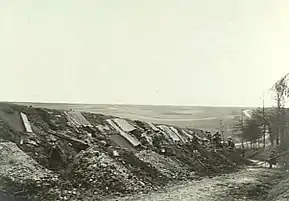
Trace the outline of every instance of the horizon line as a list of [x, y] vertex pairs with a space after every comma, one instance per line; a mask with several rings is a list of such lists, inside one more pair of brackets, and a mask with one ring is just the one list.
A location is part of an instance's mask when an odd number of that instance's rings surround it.
[[[32, 101], [0, 101], [0, 103], [5, 103], [24, 104], [55, 104], [78, 105], [109, 105], [134, 106], [162, 106], [181, 107], [225, 107], [246, 108], [259, 108], [263, 106], [249, 106], [231, 105], [185, 105], [161, 104], [137, 104], [127, 103], [129, 104], [121, 103], [90, 103], [72, 102], [54, 102], [42, 101], [38, 102]], [[266, 107], [264, 108], [269, 108], [274, 106], [269, 106], [271, 107]]]

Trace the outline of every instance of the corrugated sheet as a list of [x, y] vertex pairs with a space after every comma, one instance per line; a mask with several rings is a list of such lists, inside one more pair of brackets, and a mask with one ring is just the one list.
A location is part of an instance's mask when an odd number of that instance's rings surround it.
[[21, 112], [20, 115], [25, 128], [26, 132], [31, 133], [33, 132], [31, 126], [27, 117], [26, 114], [25, 114]]
[[183, 143], [187, 142], [187, 141], [177, 129], [172, 126], [169, 128], [180, 138]]
[[141, 144], [136, 138], [125, 132], [114, 123], [113, 120], [109, 119], [105, 120], [115, 129], [119, 132], [122, 137], [123, 137], [130, 143], [135, 147]]
[[86, 119], [81, 113], [82, 112], [65, 112], [67, 118], [69, 122], [71, 122], [74, 126], [79, 127], [84, 126], [93, 127]]
[[159, 130], [154, 124], [150, 122], [145, 122], [155, 131], [159, 131]]
[[176, 141], [180, 141], [180, 138], [168, 127], [164, 125], [160, 125], [159, 128], [161, 128], [164, 132], [170, 136], [172, 140]]
[[183, 129], [182, 130], [183, 134], [186, 136], [188, 137], [186, 138], [193, 139], [193, 136], [188, 133]]
[[127, 120], [116, 118], [118, 119], [114, 119], [114, 122], [125, 132], [130, 132], [136, 130], [136, 128], [132, 125], [126, 121]]

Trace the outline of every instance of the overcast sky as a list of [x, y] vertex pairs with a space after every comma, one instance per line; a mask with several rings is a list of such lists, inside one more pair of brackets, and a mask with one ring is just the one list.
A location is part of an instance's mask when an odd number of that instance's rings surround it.
[[45, 0], [0, 0], [0, 36], [1, 100], [24, 101], [103, 103], [196, 105], [223, 105], [256, 106], [261, 104], [262, 93], [273, 85], [274, 81], [289, 71], [289, 0], [202, 0]]

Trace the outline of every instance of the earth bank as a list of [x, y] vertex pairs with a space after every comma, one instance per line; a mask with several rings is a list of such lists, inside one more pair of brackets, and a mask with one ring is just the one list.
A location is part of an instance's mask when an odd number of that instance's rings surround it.
[[[241, 166], [250, 163], [241, 157], [239, 151], [226, 149], [216, 150], [211, 145], [202, 145], [201, 140], [193, 144], [186, 137], [181, 128], [175, 128], [182, 136], [183, 142], [174, 142], [165, 131], [160, 131], [162, 148], [157, 147], [152, 144], [143, 143], [135, 148], [123, 138], [117, 129], [114, 128], [106, 121], [115, 117], [91, 113], [80, 114], [88, 121], [90, 125], [80, 125], [68, 118], [66, 113], [71, 111], [53, 110], [42, 108], [36, 108], [12, 104], [0, 103], [0, 136], [2, 140], [0, 145], [1, 151], [0, 179], [1, 183], [0, 190], [6, 194], [25, 200], [48, 200], [100, 200], [108, 196], [122, 196], [139, 193], [147, 193], [161, 189], [165, 186], [181, 182], [198, 180], [205, 175], [219, 175], [238, 170]], [[125, 120], [136, 128], [129, 134], [142, 142], [142, 134], [151, 137], [157, 134], [156, 129], [144, 122]], [[21, 112], [26, 114], [31, 125], [33, 132], [27, 132], [20, 117]], [[204, 132], [184, 128], [190, 135], [197, 135], [198, 139], [202, 139]]]

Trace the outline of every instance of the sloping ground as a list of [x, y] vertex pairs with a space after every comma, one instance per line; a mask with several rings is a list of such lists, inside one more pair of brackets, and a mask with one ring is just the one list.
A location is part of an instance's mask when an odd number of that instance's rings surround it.
[[[110, 198], [105, 201], [263, 201], [268, 199], [268, 192], [272, 186], [277, 184], [282, 174], [279, 169], [267, 169], [255, 166], [249, 167], [234, 173], [221, 175], [211, 178], [207, 178], [197, 181], [190, 181], [182, 183], [178, 185], [169, 186], [166, 190], [154, 192], [150, 194], [143, 194], [131, 195], [120, 198]], [[272, 199], [267, 200], [271, 201]], [[285, 199], [284, 201], [289, 199]]]
[[281, 152], [280, 147], [281, 146], [275, 145], [273, 146], [266, 146], [264, 149], [263, 147], [261, 148], [248, 150], [246, 154], [248, 158], [255, 160], [264, 161], [268, 161], [268, 159], [269, 159], [272, 152], [277, 152], [275, 153]]
[[[227, 150], [215, 151], [208, 146], [203, 146], [198, 142], [176, 143], [171, 139], [159, 138], [162, 148], [144, 143], [140, 146], [134, 147], [134, 151], [129, 149], [117, 139], [111, 136], [121, 136], [117, 130], [108, 125], [106, 120], [114, 117], [89, 113], [81, 113], [93, 127], [75, 125], [66, 118], [64, 111], [29, 107], [17, 105], [0, 105], [0, 110], [5, 107], [2, 116], [7, 113], [16, 115], [20, 112], [26, 113], [34, 133], [26, 133], [12, 128], [10, 120], [3, 118], [0, 124], [0, 137], [10, 142], [4, 146], [3, 159], [9, 155], [13, 156], [16, 162], [11, 162], [8, 156], [6, 162], [0, 165], [3, 181], [12, 181], [14, 185], [1, 185], [1, 189], [9, 192], [14, 195], [25, 189], [26, 197], [31, 200], [52, 200], [101, 200], [103, 196], [114, 195], [122, 195], [134, 193], [147, 192], [161, 188], [170, 183], [177, 181], [194, 179], [199, 175], [206, 175], [227, 172], [237, 168], [236, 164], [244, 164], [239, 154]], [[151, 137], [158, 136], [153, 130], [148, 130], [141, 126], [137, 126], [135, 131], [128, 133], [141, 141], [143, 132], [149, 132]], [[5, 179], [10, 177], [6, 176], [3, 170], [8, 170], [14, 179]], [[21, 127], [21, 122], [14, 120], [15, 128]], [[46, 183], [45, 182], [46, 175], [51, 176]], [[129, 121], [132, 125], [136, 125], [134, 121]], [[165, 135], [165, 133], [159, 133], [158, 135]], [[52, 188], [50, 183], [54, 184]]]
[[137, 158], [147, 163], [152, 165], [152, 167], [156, 168], [158, 171], [166, 177], [174, 179], [184, 180], [188, 179], [192, 179], [194, 175], [192, 171], [191, 173], [188, 168], [183, 164], [174, 160], [173, 161], [170, 157], [166, 157], [159, 154], [149, 150], [143, 150], [136, 154]]
[[42, 192], [43, 193], [57, 183], [58, 177], [53, 172], [46, 169], [41, 166], [18, 148], [17, 145], [11, 142], [0, 142], [0, 159], [1, 163], [0, 168], [0, 187], [1, 191], [9, 194], [13, 194], [19, 197], [26, 197], [26, 199], [39, 199], [38, 194]]
[[284, 168], [283, 170], [283, 174], [282, 175], [283, 179], [276, 185], [270, 190], [268, 198], [268, 201], [288, 201], [289, 199], [289, 173], [288, 168]]

